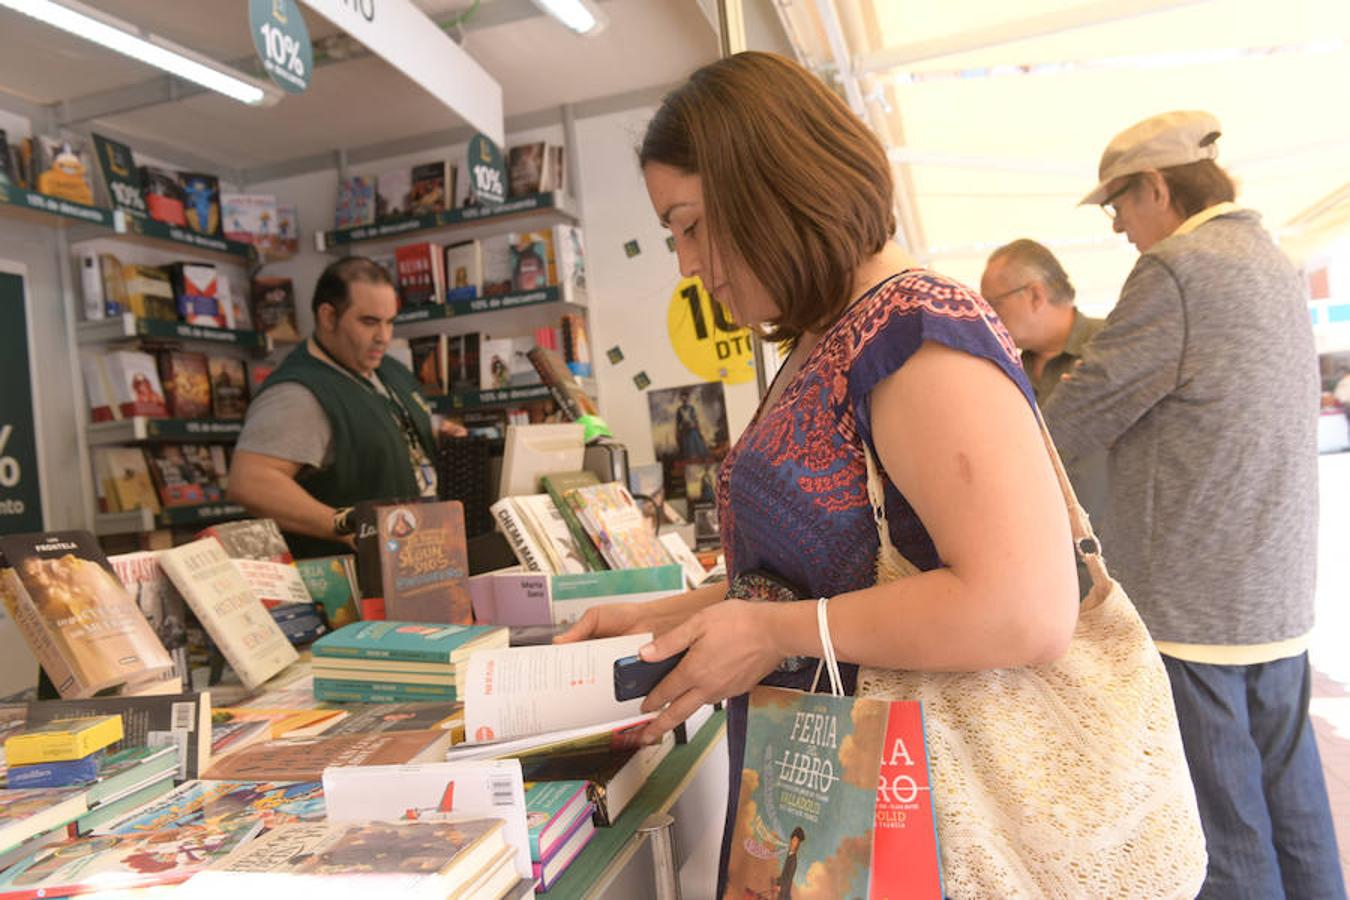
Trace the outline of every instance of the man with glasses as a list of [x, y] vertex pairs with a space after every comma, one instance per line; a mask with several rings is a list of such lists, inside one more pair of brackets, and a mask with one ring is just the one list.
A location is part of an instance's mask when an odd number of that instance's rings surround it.
[[1216, 163], [1219, 122], [1206, 112], [1172, 112], [1142, 121], [1114, 137], [1100, 160], [1098, 186], [1081, 202], [1100, 205], [1141, 254], [1103, 328], [1085, 351], [1083, 362], [1044, 405], [1047, 422], [1066, 462], [1103, 448], [1109, 449], [1110, 511], [1102, 549], [1156, 640], [1168, 670], [1211, 860], [1202, 898], [1345, 897], [1345, 893], [1320, 760], [1308, 713], [1311, 675], [1306, 649], [1312, 627], [1317, 537], [1316, 420], [1319, 396], [1317, 363], [1301, 280], [1252, 211], [1236, 206], [1234, 184]]

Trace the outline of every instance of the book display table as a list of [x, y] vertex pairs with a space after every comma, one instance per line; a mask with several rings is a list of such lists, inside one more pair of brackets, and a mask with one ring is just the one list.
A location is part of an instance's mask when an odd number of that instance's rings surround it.
[[674, 820], [672, 831], [675, 870], [680, 873], [685, 900], [712, 896], [715, 887], [716, 867], [728, 791], [725, 712], [715, 712], [689, 743], [676, 746], [654, 771], [649, 780], [611, 827], [601, 829], [545, 896], [549, 900], [572, 900], [576, 898], [623, 898], [663, 896], [656, 889], [657, 869], [648, 850], [651, 842], [642, 827], [653, 814], [669, 814]]

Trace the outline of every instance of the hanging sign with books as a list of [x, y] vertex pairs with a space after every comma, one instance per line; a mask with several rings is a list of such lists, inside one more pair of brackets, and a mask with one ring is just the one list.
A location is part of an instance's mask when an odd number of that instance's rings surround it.
[[43, 529], [43, 520], [32, 396], [25, 286], [24, 276], [0, 264], [0, 383], [6, 386], [0, 393], [0, 535], [34, 531]]
[[499, 205], [506, 199], [506, 172], [500, 148], [486, 135], [479, 133], [473, 136], [468, 143], [466, 153], [470, 182], [470, 195], [476, 205]]
[[309, 85], [310, 75], [313, 69], [313, 52], [305, 21], [294, 0], [249, 0], [250, 29], [256, 50], [265, 70], [273, 82], [290, 93], [302, 93]]
[[672, 295], [668, 310], [668, 329], [671, 345], [679, 359], [691, 372], [704, 381], [722, 381], [729, 384], [749, 382], [754, 376], [754, 360], [750, 329], [735, 324], [725, 306], [711, 297], [699, 278], [695, 277], [681, 279]]

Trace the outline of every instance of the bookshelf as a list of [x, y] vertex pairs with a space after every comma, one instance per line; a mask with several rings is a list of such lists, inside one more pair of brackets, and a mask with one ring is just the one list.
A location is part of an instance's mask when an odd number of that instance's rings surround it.
[[60, 227], [72, 222], [110, 229], [114, 229], [114, 216], [113, 211], [99, 207], [90, 206], [24, 189], [13, 185], [0, 185], [0, 215], [54, 227]]
[[224, 329], [189, 324], [179, 321], [138, 318], [130, 312], [117, 317], [82, 322], [77, 325], [77, 342], [82, 346], [144, 340], [165, 342], [169, 341], [191, 345], [193, 349], [214, 350], [224, 347], [234, 347], [264, 355], [271, 351], [272, 343], [269, 336], [255, 331]]
[[[492, 408], [512, 405], [529, 401], [552, 397], [549, 387], [543, 384], [532, 384], [513, 387], [471, 392], [462, 392], [432, 397], [428, 401], [435, 413], [444, 414], [470, 409]], [[587, 394], [593, 397], [596, 389], [594, 380], [590, 378], [579, 379]]]
[[363, 252], [350, 245], [365, 245], [377, 243], [415, 243], [435, 235], [455, 242], [513, 231], [538, 230], [561, 224], [578, 224], [578, 219], [563, 195], [549, 192], [513, 198], [497, 206], [458, 208], [425, 215], [369, 225], [315, 232], [315, 247], [320, 252]]
[[217, 501], [192, 506], [166, 507], [158, 515], [145, 508], [113, 513], [100, 513], [95, 516], [94, 533], [100, 537], [151, 532], [156, 529], [180, 526], [199, 527], [246, 516], [247, 512], [241, 505]]
[[95, 423], [87, 426], [87, 441], [92, 446], [110, 446], [153, 441], [158, 442], [233, 443], [242, 431], [243, 420], [193, 419], [163, 419], [138, 416], [117, 421]]

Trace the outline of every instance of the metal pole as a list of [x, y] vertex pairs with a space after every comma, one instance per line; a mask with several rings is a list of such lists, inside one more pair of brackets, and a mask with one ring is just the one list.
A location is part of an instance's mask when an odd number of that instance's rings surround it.
[[648, 817], [638, 829], [640, 834], [646, 835], [650, 843], [653, 860], [655, 893], [654, 900], [681, 900], [681, 891], [675, 857], [673, 829], [674, 821], [672, 816], [662, 813], [655, 813]]

